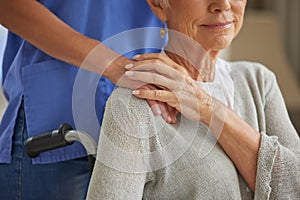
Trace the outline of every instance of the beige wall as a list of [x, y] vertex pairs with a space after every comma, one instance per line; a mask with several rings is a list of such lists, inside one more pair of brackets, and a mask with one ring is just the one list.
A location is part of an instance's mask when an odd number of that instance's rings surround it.
[[293, 71], [295, 73], [299, 83], [300, 83], [300, 33], [300, 11], [299, 13], [300, 7], [300, 0], [248, 0], [248, 8], [251, 8], [263, 10], [268, 10], [274, 12], [276, 16], [279, 21], [280, 33], [282, 37], [282, 41], [284, 45], [284, 47], [288, 60]]
[[300, 1], [298, 0], [277, 0], [277, 5], [276, 10], [279, 15], [280, 25], [281, 30], [283, 35], [283, 39], [288, 57], [292, 67], [297, 75], [299, 84], [300, 82], [300, 11], [299, 13], [300, 7]]
[[300, 112], [300, 88], [297, 81], [297, 77], [293, 71], [291, 66], [287, 58], [283, 44], [281, 41], [280, 26], [276, 17], [273, 13], [267, 12], [248, 11], [245, 17], [244, 26], [238, 36], [233, 42], [230, 49], [230, 60], [247, 60], [259, 62], [265, 65], [275, 73], [289, 110], [296, 110]]

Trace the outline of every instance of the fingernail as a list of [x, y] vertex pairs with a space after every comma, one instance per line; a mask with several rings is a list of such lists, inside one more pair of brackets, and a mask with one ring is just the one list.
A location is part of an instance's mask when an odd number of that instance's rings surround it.
[[133, 95], [137, 95], [140, 94], [140, 91], [136, 90], [133, 90], [132, 93]]
[[167, 120], [170, 124], [172, 122], [172, 118], [169, 116], [168, 115]]
[[125, 66], [126, 69], [131, 69], [133, 66], [134, 68], [134, 64], [131, 63], [126, 65]]
[[134, 74], [134, 72], [132, 71], [126, 71], [125, 74], [127, 76], [133, 76]]
[[137, 59], [142, 56], [138, 54], [139, 55], [135, 55], [133, 58], [133, 59]]

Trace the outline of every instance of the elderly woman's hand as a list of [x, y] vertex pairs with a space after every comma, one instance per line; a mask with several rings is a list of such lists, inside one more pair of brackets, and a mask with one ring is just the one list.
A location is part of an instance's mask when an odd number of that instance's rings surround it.
[[151, 89], [151, 90], [142, 88], [132, 91], [134, 95], [140, 98], [155, 100], [165, 102], [169, 105], [175, 108], [185, 116], [194, 121], [201, 121], [208, 125], [216, 100], [209, 95], [190, 77], [185, 68], [172, 61], [166, 54], [143, 54], [135, 57], [137, 63], [125, 74], [132, 80], [144, 82], [144, 83], [156, 85], [164, 89]]

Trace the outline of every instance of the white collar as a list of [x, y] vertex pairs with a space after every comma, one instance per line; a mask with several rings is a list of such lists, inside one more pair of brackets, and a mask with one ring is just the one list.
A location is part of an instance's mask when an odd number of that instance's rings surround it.
[[203, 89], [210, 95], [214, 97], [228, 106], [232, 109], [234, 109], [234, 85], [233, 80], [231, 76], [231, 69], [229, 64], [225, 61], [221, 59], [217, 59], [215, 67], [215, 73], [214, 80], [211, 82], [197, 82], [200, 86]]

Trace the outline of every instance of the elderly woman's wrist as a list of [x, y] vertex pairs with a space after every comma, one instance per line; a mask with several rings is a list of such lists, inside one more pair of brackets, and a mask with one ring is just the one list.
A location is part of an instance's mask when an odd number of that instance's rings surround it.
[[213, 131], [216, 136], [218, 136], [220, 131], [223, 129], [226, 122], [227, 114], [229, 108], [221, 102], [214, 98], [212, 98], [212, 101], [205, 106], [206, 113], [204, 114], [203, 115], [203, 119], [200, 121], [203, 123]]
[[202, 98], [200, 104], [199, 108], [200, 114], [200, 121], [206, 125], [209, 126], [210, 122], [211, 123], [213, 116], [216, 112], [216, 99], [209, 95], [205, 96], [207, 97]]

